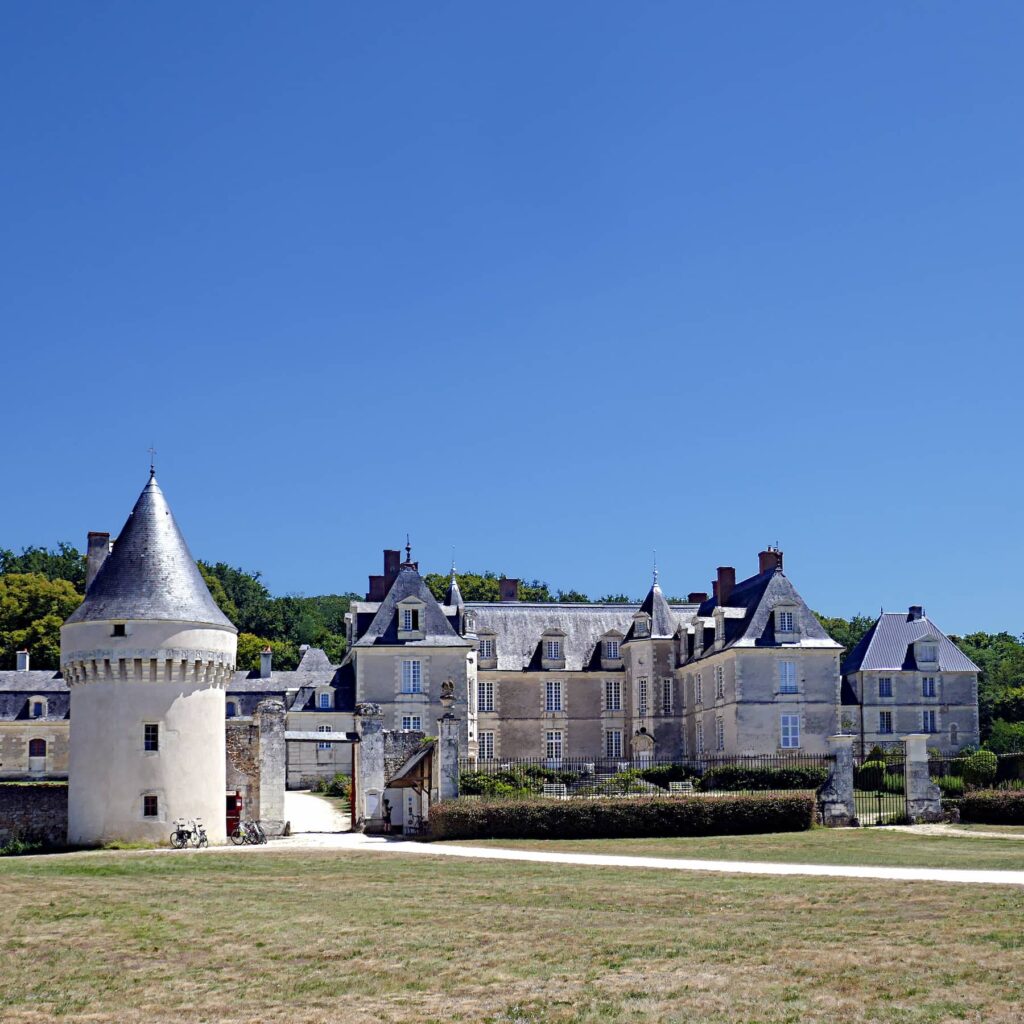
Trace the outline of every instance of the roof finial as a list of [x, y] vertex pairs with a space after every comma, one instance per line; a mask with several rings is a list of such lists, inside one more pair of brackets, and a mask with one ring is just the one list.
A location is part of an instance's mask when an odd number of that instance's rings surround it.
[[157, 452], [156, 448], [151, 445], [148, 449], [150, 456], [150, 478], [155, 477], [155, 456]]
[[405, 546], [406, 558], [406, 563], [411, 565], [411, 545], [409, 535], [407, 532], [407, 541]]
[[456, 577], [456, 573], [455, 550], [453, 546], [452, 551], [451, 566], [451, 570], [450, 574], [453, 581]]
[[658, 578], [657, 557], [656, 548], [653, 552], [653, 586], [658, 586]]

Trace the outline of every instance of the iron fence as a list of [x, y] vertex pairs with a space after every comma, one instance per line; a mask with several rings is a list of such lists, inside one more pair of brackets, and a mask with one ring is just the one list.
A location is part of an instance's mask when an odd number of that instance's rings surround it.
[[459, 795], [498, 798], [546, 797], [563, 799], [623, 796], [746, 793], [776, 794], [798, 790], [818, 790], [828, 780], [834, 761], [833, 756], [798, 753], [760, 756], [722, 756], [675, 759], [630, 759], [602, 757], [489, 759], [461, 759]]
[[862, 825], [880, 825], [905, 823], [908, 819], [906, 808], [906, 750], [904, 741], [892, 741], [881, 747], [873, 743], [868, 749], [864, 744], [855, 744], [854, 759], [854, 795], [857, 817]]

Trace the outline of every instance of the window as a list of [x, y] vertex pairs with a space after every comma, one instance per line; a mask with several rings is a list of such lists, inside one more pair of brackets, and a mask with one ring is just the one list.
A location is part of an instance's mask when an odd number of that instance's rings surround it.
[[696, 753], [699, 755], [704, 753], [704, 747], [703, 724], [698, 722], [696, 726]]
[[36, 738], [30, 740], [28, 746], [28, 756], [31, 758], [45, 758], [46, 754], [46, 742], [44, 739]]
[[638, 713], [646, 716], [649, 712], [649, 686], [647, 677], [641, 677], [638, 681]]
[[320, 709], [330, 709], [332, 706], [331, 694], [326, 692], [321, 692], [318, 696], [318, 705]]
[[621, 682], [618, 680], [605, 680], [605, 710], [617, 712], [621, 710]]
[[557, 712], [563, 710], [562, 694], [562, 683], [557, 681], [546, 681], [545, 686], [545, 711], [550, 712]]
[[878, 730], [880, 734], [892, 734], [893, 730], [893, 719], [891, 711], [879, 711], [879, 725]]
[[402, 662], [402, 693], [422, 693], [422, 663], [418, 660], [406, 660]]
[[487, 760], [494, 758], [494, 731], [481, 731], [479, 735], [478, 746], [478, 757]]
[[117, 637], [126, 637], [126, 624], [122, 623], [114, 623], [112, 630], [112, 636]]
[[881, 677], [878, 681], [878, 696], [881, 698], [891, 698], [893, 694], [891, 677]]
[[238, 714], [238, 706], [236, 702], [232, 701], [228, 701], [226, 704], [226, 718], [235, 718]]
[[143, 817], [155, 818], [158, 817], [159, 810], [158, 797], [153, 794], [148, 794], [143, 796]]
[[779, 632], [790, 633], [794, 632], [794, 619], [793, 612], [789, 611], [782, 611], [778, 613], [778, 628]]
[[563, 733], [560, 731], [548, 731], [546, 734], [545, 743], [546, 757], [550, 759], [560, 760], [562, 758], [563, 744]]
[[936, 681], [935, 677], [926, 677], [928, 676], [922, 678], [922, 695], [925, 697], [936, 697]]
[[617, 660], [620, 656], [620, 646], [618, 640], [607, 640], [605, 643], [605, 656], [607, 660]]
[[495, 656], [495, 649], [494, 640], [490, 639], [482, 639], [479, 645], [479, 656], [481, 660], [493, 660]]
[[561, 660], [561, 642], [557, 640], [547, 640], [545, 646], [545, 657], [549, 660]]
[[606, 741], [605, 750], [606, 757], [611, 758], [621, 758], [622, 754], [622, 730], [607, 730], [605, 737]]
[[796, 674], [796, 663], [791, 661], [779, 661], [779, 693], [798, 693], [798, 688]]
[[[324, 750], [331, 750], [333, 745], [331, 741], [318, 741], [317, 745], [317, 749]], [[320, 733], [330, 733], [333, 728], [329, 725], [319, 725], [317, 731]]]
[[45, 705], [43, 701], [33, 701], [31, 705], [31, 718], [40, 718], [44, 717], [45, 711]]
[[418, 715], [402, 715], [402, 729], [405, 731], [421, 731], [422, 723], [422, 718]]
[[696, 675], [695, 684], [695, 704], [703, 704], [702, 675], [699, 671]]
[[955, 748], [958, 744], [958, 727], [955, 723], [950, 726], [950, 742]]
[[918, 661], [928, 663], [933, 663], [937, 661], [937, 644], [926, 643], [917, 645], [917, 657]]
[[671, 715], [673, 708], [673, 685], [671, 679], [662, 679], [662, 715]]
[[715, 636], [716, 640], [724, 640], [725, 634], [725, 621], [724, 616], [716, 618], [715, 627]]
[[638, 637], [646, 637], [649, 632], [648, 622], [645, 616], [634, 620], [634, 634]]
[[482, 681], [478, 683], [478, 711], [483, 712], [494, 712], [494, 683], [490, 681]]
[[781, 747], [786, 749], [799, 748], [800, 744], [800, 721], [798, 715], [781, 715], [780, 719]]
[[720, 665], [715, 667], [716, 699], [724, 699], [725, 694], [724, 683], [724, 667]]
[[159, 750], [159, 724], [147, 723], [144, 726], [144, 751], [149, 752], [155, 752]]
[[720, 752], [725, 750], [724, 720], [721, 716], [716, 719], [716, 750]]
[[401, 609], [402, 619], [402, 630], [407, 632], [412, 631], [418, 631], [419, 627], [419, 610], [408, 608]]
[[937, 714], [934, 708], [924, 709], [922, 713], [922, 730], [927, 733], [933, 733], [937, 732]]

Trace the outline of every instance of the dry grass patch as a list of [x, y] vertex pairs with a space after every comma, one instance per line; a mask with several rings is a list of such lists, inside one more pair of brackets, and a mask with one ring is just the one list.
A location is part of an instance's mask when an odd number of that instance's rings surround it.
[[635, 1021], [775, 1024], [843, 1019], [848, 1024], [930, 1024], [947, 1021], [1017, 1022], [1024, 993], [1019, 925], [1024, 893], [1016, 889], [849, 881], [715, 876], [323, 851], [252, 856], [117, 854], [0, 863], [5, 925], [0, 935], [0, 1018], [13, 1024], [41, 1021], [159, 1021], [388, 1022], [477, 1021], [525, 1024]]

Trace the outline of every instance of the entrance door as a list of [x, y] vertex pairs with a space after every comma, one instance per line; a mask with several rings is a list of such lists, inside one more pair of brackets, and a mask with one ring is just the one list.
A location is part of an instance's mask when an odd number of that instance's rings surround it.
[[45, 740], [40, 738], [36, 738], [29, 741], [28, 752], [28, 771], [34, 773], [42, 773], [46, 771], [46, 757], [47, 745]]

